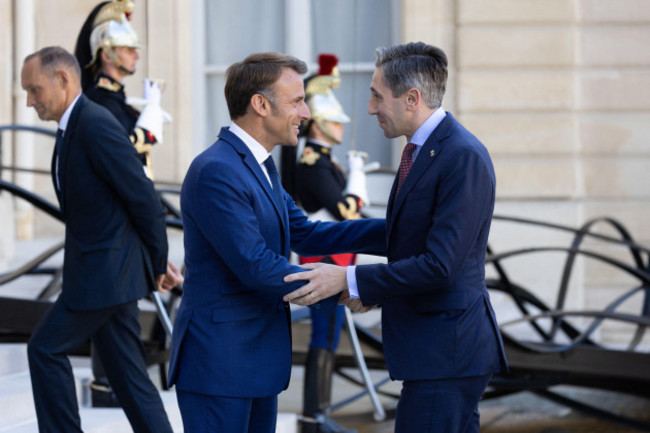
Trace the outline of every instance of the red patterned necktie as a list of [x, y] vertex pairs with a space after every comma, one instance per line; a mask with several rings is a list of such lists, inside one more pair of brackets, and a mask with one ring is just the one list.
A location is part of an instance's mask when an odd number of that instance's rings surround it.
[[398, 182], [396, 191], [395, 196], [397, 196], [404, 181], [413, 164], [413, 154], [416, 148], [416, 145], [412, 143], [408, 143], [405, 147], [403, 151], [399, 168], [398, 175]]

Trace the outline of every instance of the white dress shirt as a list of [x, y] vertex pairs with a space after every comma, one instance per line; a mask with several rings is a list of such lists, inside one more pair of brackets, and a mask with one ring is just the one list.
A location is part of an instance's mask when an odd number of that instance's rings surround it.
[[239, 138], [240, 138], [249, 149], [260, 166], [268, 181], [273, 189], [272, 183], [264, 162], [271, 154], [258, 142], [234, 122], [232, 122], [229, 128], [231, 132], [235, 134]]

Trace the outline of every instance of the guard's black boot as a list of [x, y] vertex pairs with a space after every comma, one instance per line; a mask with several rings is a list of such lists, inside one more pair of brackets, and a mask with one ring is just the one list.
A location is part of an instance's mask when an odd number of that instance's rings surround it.
[[356, 433], [356, 430], [349, 430], [337, 424], [330, 416], [331, 394], [332, 379], [334, 367], [335, 354], [327, 349], [317, 348], [310, 348], [307, 356], [307, 360], [305, 366], [305, 373], [303, 393], [303, 416], [301, 433]]

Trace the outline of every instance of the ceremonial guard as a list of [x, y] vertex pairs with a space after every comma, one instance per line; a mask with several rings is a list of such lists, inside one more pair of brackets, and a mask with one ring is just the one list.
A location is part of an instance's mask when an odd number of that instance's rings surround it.
[[[127, 132], [148, 177], [153, 180], [150, 152], [153, 145], [162, 142], [163, 113], [160, 104], [161, 89], [156, 82], [145, 79], [144, 94], [144, 109], [140, 112], [127, 103], [123, 81], [127, 77], [134, 74], [139, 56], [137, 49], [142, 47], [139, 43], [137, 34], [128, 22], [135, 5], [131, 0], [114, 0], [100, 3], [93, 9], [82, 27], [76, 43], [75, 55], [82, 69], [82, 90], [89, 99], [107, 108], [124, 128]], [[113, 407], [119, 405], [105, 375], [103, 367], [97, 357], [92, 355], [94, 379], [91, 385], [92, 405], [98, 407]]]
[[93, 9], [83, 26], [77, 40], [75, 54], [82, 68], [82, 85], [84, 94], [90, 99], [108, 108], [127, 131], [149, 178], [153, 179], [153, 173], [150, 154], [154, 144], [163, 142], [163, 121], [165, 117], [160, 105], [161, 88], [158, 82], [148, 79], [144, 79], [144, 97], [139, 101], [144, 107], [139, 111], [127, 103], [123, 81], [127, 77], [135, 73], [139, 55], [137, 49], [142, 47], [139, 43], [137, 34], [128, 22], [135, 4], [130, 0], [115, 0], [108, 2], [102, 2]]
[[[347, 177], [332, 155], [333, 147], [342, 142], [345, 126], [350, 120], [332, 91], [340, 82], [337, 64], [339, 59], [331, 54], [322, 54], [318, 56], [319, 73], [305, 80], [306, 101], [312, 117], [301, 126], [301, 136], [306, 137], [306, 142], [295, 168], [295, 174], [291, 175], [288, 157], [283, 154], [283, 168], [286, 164], [285, 182], [291, 183], [291, 178], [295, 178], [289, 189], [294, 191], [294, 197], [312, 220], [337, 221], [361, 218], [361, 209], [368, 200], [363, 166], [365, 154], [354, 151], [348, 152], [348, 173]], [[338, 306], [330, 316], [311, 313], [312, 333], [305, 368], [302, 433], [350, 432], [334, 422], [330, 416], [332, 378], [335, 361], [335, 351], [338, 345], [344, 317], [344, 306]], [[356, 264], [356, 254], [340, 254], [323, 257], [300, 257], [300, 263], [324, 262], [345, 266]]]

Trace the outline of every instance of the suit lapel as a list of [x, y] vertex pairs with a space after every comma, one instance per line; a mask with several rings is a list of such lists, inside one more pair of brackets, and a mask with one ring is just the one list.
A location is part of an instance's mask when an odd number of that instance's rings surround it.
[[68, 188], [68, 181], [67, 176], [69, 163], [68, 162], [70, 153], [74, 151], [72, 149], [73, 143], [72, 138], [74, 134], [76, 125], [81, 112], [87, 101], [85, 96], [81, 94], [72, 111], [59, 149], [60, 153], [54, 152], [52, 164], [53, 179], [56, 188], [56, 158], [58, 155], [60, 192], [58, 190], [58, 195], [61, 211], [65, 216], [65, 200], [67, 196], [66, 191]]
[[443, 150], [443, 142], [449, 135], [456, 122], [451, 113], [447, 112], [445, 117], [428, 138], [420, 150], [400, 190], [399, 194], [395, 197], [395, 193], [397, 182], [397, 175], [393, 184], [389, 198], [387, 213], [388, 239], [390, 239], [390, 234], [393, 223], [405, 201], [408, 194], [417, 184], [421, 177], [430, 169], [435, 169], [434, 162], [438, 156]]
[[243, 162], [253, 174], [272, 204], [281, 222], [283, 229], [283, 254], [288, 250], [288, 237], [286, 234], [288, 231], [288, 211], [284, 203], [278, 203], [273, 190], [269, 182], [256, 159], [245, 144], [234, 134], [226, 128], [223, 127], [218, 137], [229, 142], [243, 158]]

